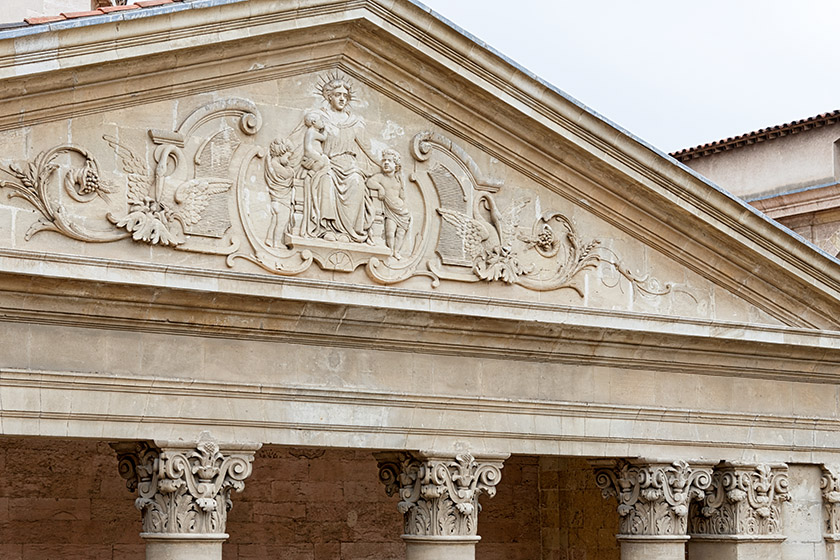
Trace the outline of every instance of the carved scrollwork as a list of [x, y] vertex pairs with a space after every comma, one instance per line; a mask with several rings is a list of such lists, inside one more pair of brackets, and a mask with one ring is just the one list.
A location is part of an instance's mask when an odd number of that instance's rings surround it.
[[782, 533], [781, 502], [789, 501], [787, 467], [783, 465], [758, 464], [754, 465], [726, 463], [716, 468], [713, 478], [712, 488], [703, 501], [693, 508], [691, 519], [691, 533], [701, 535], [739, 535], [744, 536], [777, 535]]
[[604, 497], [616, 496], [618, 500], [618, 511], [620, 518], [620, 531], [622, 535], [645, 535], [649, 536], [686, 535], [689, 504], [693, 501], [703, 499], [711, 483], [711, 468], [690, 466], [685, 462], [635, 464], [622, 460], [609, 465], [597, 466], [595, 473], [596, 485], [600, 488]]
[[[74, 239], [89, 242], [110, 242], [126, 237], [120, 232], [101, 232], [90, 230], [71, 217], [59, 199], [59, 191], [66, 193], [74, 202], [82, 204], [90, 202], [98, 197], [107, 200], [114, 187], [102, 180], [98, 163], [88, 151], [76, 145], [65, 144], [40, 153], [33, 160], [22, 165], [11, 163], [6, 171], [15, 181], [0, 181], [0, 186], [12, 189], [9, 198], [17, 197], [25, 199], [41, 213], [41, 219], [28, 230], [25, 236], [26, 241], [41, 231], [55, 231]], [[67, 161], [62, 165], [57, 161], [63, 156]]]
[[398, 511], [404, 515], [406, 535], [419, 536], [461, 536], [476, 535], [478, 516], [480, 509], [479, 496], [485, 494], [492, 497], [501, 478], [502, 458], [477, 459], [469, 453], [459, 453], [452, 459], [426, 453], [413, 455], [408, 453], [390, 454], [378, 454], [381, 481], [385, 484], [387, 495], [399, 494]]
[[429, 159], [431, 151], [435, 149], [451, 153], [472, 177], [479, 189], [491, 192], [496, 192], [503, 186], [503, 182], [487, 177], [482, 173], [472, 157], [459, 145], [444, 135], [428, 131], [423, 131], [418, 133], [413, 137], [411, 145], [411, 152], [416, 161], [425, 161]]
[[312, 105], [272, 115], [283, 122], [272, 129], [286, 131], [272, 139], [262, 135], [263, 116], [254, 101], [234, 97], [213, 101], [191, 111], [174, 130], [147, 129], [148, 138], [142, 142], [118, 129], [118, 135], [101, 137], [117, 156], [116, 179], [106, 178], [91, 152], [69, 143], [41, 153], [31, 162], [10, 165], [4, 171], [15, 179], [0, 184], [33, 205], [43, 216], [27, 233], [27, 239], [39, 231], [51, 230], [81, 241], [105, 242], [126, 239], [148, 245], [208, 255], [225, 256], [228, 267], [245, 260], [273, 274], [292, 276], [304, 274], [314, 263], [325, 270], [350, 274], [362, 267], [371, 281], [388, 286], [420, 277], [429, 278], [434, 289], [444, 280], [508, 284], [536, 291], [571, 289], [584, 296], [579, 282], [584, 271], [602, 266], [617, 274], [600, 280], [611, 287], [629, 282], [635, 293], [663, 297], [675, 288], [644, 273], [633, 271], [598, 238], [585, 238], [571, 217], [554, 210], [544, 211], [537, 192], [506, 188], [504, 182], [483, 171], [466, 147], [439, 132], [419, 131], [408, 141], [383, 133], [377, 141], [361, 111], [363, 94], [342, 71], [319, 76]]
[[216, 441], [203, 432], [198, 442], [192, 449], [157, 447], [146, 443], [113, 445], [118, 454], [120, 475], [127, 480], [127, 486], [139, 494], [134, 504], [142, 512], [143, 532], [154, 534], [201, 534], [224, 533], [227, 515], [232, 506], [231, 493], [243, 491], [245, 479], [251, 474], [254, 448], [224, 454]]
[[[481, 175], [475, 162], [453, 141], [439, 134], [420, 132], [412, 140], [412, 153], [417, 161], [430, 162], [433, 149], [447, 156], [453, 167], [439, 162], [426, 173], [435, 187], [441, 205], [436, 209], [441, 221], [437, 251], [441, 263], [429, 262], [429, 269], [440, 277], [464, 281], [496, 281], [519, 285], [534, 291], [573, 289], [583, 298], [583, 291], [576, 283], [576, 277], [585, 270], [607, 265], [640, 292], [648, 296], [662, 296], [671, 292], [675, 286], [669, 283], [663, 284], [650, 276], [633, 273], [614, 252], [604, 247], [599, 239], [585, 240], [569, 217], [558, 211], [547, 211], [537, 216], [529, 226], [521, 224], [524, 218], [539, 207], [528, 198], [515, 199], [504, 207], [498, 201], [503, 183], [496, 181], [490, 182]], [[457, 267], [469, 269], [473, 277], [455, 271]]]

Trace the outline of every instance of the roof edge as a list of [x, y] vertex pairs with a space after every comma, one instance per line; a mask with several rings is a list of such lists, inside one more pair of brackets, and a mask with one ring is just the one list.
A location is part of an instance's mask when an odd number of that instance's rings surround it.
[[761, 129], [736, 136], [727, 138], [673, 152], [669, 155], [682, 162], [685, 162], [721, 152], [728, 151], [754, 144], [759, 143], [821, 127], [830, 125], [840, 122], [840, 109], [829, 112]]

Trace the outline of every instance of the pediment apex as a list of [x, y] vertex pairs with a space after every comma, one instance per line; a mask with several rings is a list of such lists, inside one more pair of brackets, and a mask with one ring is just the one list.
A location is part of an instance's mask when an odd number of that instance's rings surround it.
[[[10, 156], [0, 161], [5, 189], [19, 198], [10, 208], [38, 212], [27, 231], [13, 232], [10, 250], [54, 252], [56, 235], [74, 242], [60, 249], [101, 260], [120, 259], [334, 281], [535, 301], [674, 316], [836, 329], [840, 295], [838, 261], [818, 252], [743, 203], [421, 7], [405, 0], [293, 2], [251, 1], [185, 4], [161, 18], [110, 19], [18, 37], [0, 35], [0, 72], [10, 75], [0, 125]], [[77, 93], [49, 84], [56, 75], [62, 87], [72, 75]], [[347, 110], [330, 96], [343, 88]], [[30, 148], [19, 147], [18, 135], [28, 135]], [[138, 65], [108, 65], [116, 61], [136, 60]], [[45, 137], [55, 135], [60, 141], [48, 146]], [[27, 52], [10, 54], [25, 41]]]

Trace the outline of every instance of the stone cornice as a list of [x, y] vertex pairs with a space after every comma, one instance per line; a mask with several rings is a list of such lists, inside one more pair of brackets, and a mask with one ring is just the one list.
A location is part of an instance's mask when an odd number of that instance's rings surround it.
[[[40, 281], [24, 275], [2, 275], [4, 290], [0, 292], [1, 320], [96, 328], [286, 342], [324, 346], [371, 348], [432, 354], [495, 358], [502, 354], [519, 360], [594, 365], [656, 371], [834, 383], [840, 363], [840, 333], [689, 319], [508, 300], [486, 298], [299, 279], [283, 279], [257, 274], [200, 271], [181, 287], [172, 267], [150, 265], [132, 270], [132, 274], [118, 274], [113, 266], [99, 269], [105, 279], [119, 275], [122, 282], [137, 281], [140, 285], [80, 281], [65, 256], [55, 267], [57, 283], [43, 254], [38, 267]], [[77, 297], [96, 291], [99, 304], [79, 312]], [[206, 309], [206, 292], [214, 292], [220, 280], [226, 283], [227, 294], [214, 294], [214, 309]], [[169, 289], [146, 284], [157, 273]], [[268, 284], [277, 297], [264, 296]], [[465, 320], [471, 324], [468, 334], [461, 330]], [[368, 305], [357, 304], [361, 294]], [[0, 257], [0, 265], [14, 266]], [[723, 352], [727, 357], [725, 363], [718, 359]]]
[[[431, 437], [440, 444], [470, 441], [483, 453], [533, 453], [536, 448], [555, 454], [572, 453], [606, 457], [637, 454], [655, 448], [674, 457], [692, 461], [700, 454], [736, 461], [744, 455], [744, 445], [767, 460], [797, 462], [837, 462], [840, 450], [834, 435], [840, 428], [838, 419], [743, 412], [719, 412], [657, 407], [533, 400], [424, 394], [397, 394], [348, 389], [324, 389], [278, 385], [211, 382], [194, 380], [48, 372], [0, 370], [0, 396], [4, 403], [0, 423], [4, 435], [30, 435], [33, 424], [42, 435], [64, 436], [157, 439], [191, 435], [199, 426], [228, 437], [247, 437], [281, 445], [312, 445], [313, 437], [322, 445], [342, 445], [350, 433], [356, 447], [380, 449], [426, 441]], [[315, 403], [320, 410], [330, 409], [332, 420], [315, 421], [305, 414]], [[72, 402], [111, 403], [116, 410], [71, 408]], [[173, 398], [185, 399], [191, 406], [167, 416], [164, 411]], [[693, 434], [689, 440], [674, 436], [663, 439], [663, 426], [675, 434]], [[457, 415], [458, 424], [441, 424], [441, 418], [449, 414]], [[35, 410], [25, 406], [39, 399], [48, 405]], [[263, 410], [284, 410], [282, 417], [263, 414]], [[133, 411], [122, 403], [141, 404], [142, 411]], [[381, 411], [387, 409], [390, 422], [383, 425]], [[732, 434], [744, 434], [748, 441], [733, 439]], [[252, 410], [250, 415], [235, 411]]]

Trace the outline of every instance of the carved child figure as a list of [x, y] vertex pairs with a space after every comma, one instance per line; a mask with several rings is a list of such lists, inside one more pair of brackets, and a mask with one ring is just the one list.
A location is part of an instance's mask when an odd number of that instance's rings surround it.
[[[294, 192], [293, 185], [295, 170], [290, 160], [293, 152], [293, 147], [289, 139], [278, 139], [271, 142], [269, 149], [269, 157], [265, 167], [265, 179], [268, 187], [271, 215], [266, 241], [266, 245], [270, 247], [279, 247], [282, 243], [280, 239], [281, 231], [279, 220], [279, 216], [285, 206], [289, 212], [289, 222], [286, 229], [291, 229], [294, 206]], [[288, 195], [289, 201], [283, 200]]]
[[323, 152], [323, 147], [322, 142], [327, 139], [323, 118], [319, 112], [309, 112], [304, 117], [304, 123], [306, 130], [304, 137], [304, 151], [302, 165], [305, 169], [315, 172], [324, 168], [329, 165], [329, 158]]
[[381, 172], [374, 175], [367, 180], [367, 185], [370, 191], [378, 196], [383, 201], [385, 221], [385, 232], [386, 244], [391, 250], [394, 257], [399, 260], [403, 257], [400, 252], [411, 223], [411, 216], [405, 202], [405, 192], [404, 183], [401, 171], [401, 157], [395, 150], [385, 149], [381, 157]]

